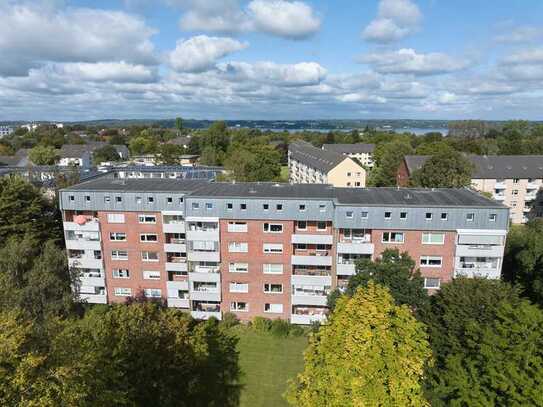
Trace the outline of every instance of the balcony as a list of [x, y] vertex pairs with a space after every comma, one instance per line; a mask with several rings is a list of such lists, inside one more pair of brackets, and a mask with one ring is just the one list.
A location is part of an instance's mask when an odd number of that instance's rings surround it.
[[65, 240], [67, 249], [76, 249], [101, 250], [101, 244], [100, 240], [92, 239], [86, 239], [75, 239]]
[[84, 301], [88, 303], [99, 304], [107, 304], [107, 298], [106, 294], [94, 294], [80, 293], [79, 295], [79, 299], [80, 301]]
[[220, 252], [218, 251], [188, 251], [187, 256], [188, 260], [192, 262], [219, 262], [220, 260]]
[[506, 185], [504, 181], [498, 181], [497, 183], [496, 181], [494, 188], [497, 189], [502, 190], [506, 189]]
[[99, 269], [103, 270], [103, 263], [102, 259], [97, 259], [91, 256], [84, 256], [80, 257], [74, 257], [68, 258], [68, 264], [70, 268], [82, 268]]
[[323, 306], [327, 306], [327, 295], [323, 293], [322, 294], [315, 292], [315, 294], [292, 295], [292, 305], [302, 305]]
[[167, 289], [170, 294], [170, 289], [173, 294], [174, 290], [175, 292], [180, 291], [188, 291], [189, 289], [189, 284], [187, 280], [183, 280], [185, 281], [167, 281]]
[[524, 196], [524, 200], [527, 201], [532, 201], [536, 199], [537, 198], [537, 194], [535, 193], [528, 193]]
[[493, 199], [497, 201], [504, 201], [505, 199], [505, 194], [493, 194]]
[[354, 241], [350, 242], [342, 242], [337, 244], [337, 253], [360, 254], [373, 255], [374, 251], [374, 244], [368, 242], [358, 241]]
[[205, 320], [214, 317], [220, 320], [222, 319], [220, 310], [218, 311], [193, 311], [195, 310], [191, 311], [191, 316], [196, 319]]
[[189, 299], [173, 298], [168, 297], [167, 300], [168, 307], [179, 308], [190, 308], [190, 303]]
[[526, 186], [527, 190], [539, 190], [540, 186], [535, 182], [531, 181], [531, 182], [529, 181]]
[[220, 281], [220, 273], [208, 272], [189, 272], [188, 275], [191, 282], [197, 281], [200, 282], [214, 282], [219, 283]]
[[456, 245], [456, 257], [502, 257], [504, 250], [504, 246], [492, 245]]
[[213, 229], [190, 230], [186, 230], [186, 236], [187, 240], [213, 241], [219, 241], [219, 228]]
[[176, 222], [164, 223], [163, 226], [163, 232], [166, 233], [185, 233], [186, 229], [185, 223], [186, 222], [182, 221], [180, 222]]
[[[165, 263], [165, 267], [166, 271], [175, 271], [186, 272], [188, 269], [188, 265], [186, 261], [168, 261]], [[175, 258], [173, 259], [167, 259], [170, 260], [174, 260]]]
[[[180, 239], [176, 241], [178, 242], [182, 242], [184, 243], [177, 243], [173, 242], [167, 243], [164, 244], [164, 251], [167, 252], [180, 253], [184, 253], [188, 250], [186, 250], [186, 245], [183, 240], [181, 239]], [[174, 240], [176, 239], [172, 239], [170, 241]]]
[[327, 251], [321, 254], [313, 255], [295, 255], [291, 256], [291, 265], [299, 265], [322, 266], [332, 266], [332, 258]]
[[336, 266], [336, 273], [337, 275], [350, 276], [356, 274], [356, 269], [355, 264], [342, 264], [338, 263]]
[[466, 268], [459, 265], [455, 270], [455, 277], [463, 277], [474, 278], [476, 277], [492, 279], [499, 279], [501, 275], [501, 271], [497, 268], [475, 267]]
[[315, 234], [293, 234], [291, 240], [291, 244], [316, 244], [333, 245], [333, 236], [324, 234], [323, 235]]
[[292, 314], [291, 317], [291, 323], [294, 324], [309, 325], [316, 322], [323, 323], [327, 322], [326, 321], [326, 315], [324, 314], [305, 315], [301, 314]]
[[97, 218], [90, 218], [87, 222], [81, 225], [77, 223], [67, 221], [63, 222], [63, 227], [65, 231], [69, 231], [92, 232], [98, 232], [100, 224]]
[[191, 300], [202, 301], [214, 301], [218, 302], [221, 301], [221, 295], [220, 290], [218, 291], [194, 291], [190, 290], [190, 296]]
[[332, 282], [331, 276], [321, 276], [299, 275], [291, 275], [291, 284], [296, 285], [331, 286]]

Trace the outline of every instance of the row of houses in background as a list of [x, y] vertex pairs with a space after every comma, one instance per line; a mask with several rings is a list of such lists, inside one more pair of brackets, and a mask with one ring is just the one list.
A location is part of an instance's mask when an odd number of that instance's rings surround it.
[[[512, 223], [519, 224], [527, 222], [530, 218], [543, 216], [543, 210], [540, 191], [543, 184], [543, 156], [513, 156], [509, 155], [495, 156], [486, 156], [471, 155], [467, 157], [473, 166], [473, 171], [471, 183], [471, 187], [477, 191], [487, 194], [495, 200], [504, 204], [510, 208], [510, 216]], [[422, 156], [410, 155], [405, 157], [399, 168], [397, 175], [397, 185], [406, 187], [413, 172], [421, 168], [431, 156]]]
[[374, 145], [370, 144], [326, 144], [320, 149], [307, 142], [299, 140], [289, 144], [288, 157], [289, 182], [297, 184], [328, 184], [338, 187], [350, 187], [361, 188], [366, 187], [367, 169], [373, 167], [373, 153]]
[[329, 185], [254, 183], [225, 183], [196, 180], [127, 178], [119, 174], [108, 173], [60, 191], [60, 197], [69, 265], [80, 272], [79, 292], [82, 298], [93, 303], [125, 302], [126, 298], [141, 293], [150, 298], [162, 298], [169, 306], [185, 310], [197, 318], [222, 317], [224, 312], [234, 312], [241, 320], [250, 320], [257, 316], [283, 319], [300, 325], [324, 320], [327, 312], [327, 295], [337, 287], [344, 287], [355, 272], [355, 262], [361, 258], [378, 258], [386, 248], [407, 251], [420, 269], [426, 289], [433, 291], [456, 276], [499, 278], [509, 217], [507, 207], [467, 189], [336, 188]]

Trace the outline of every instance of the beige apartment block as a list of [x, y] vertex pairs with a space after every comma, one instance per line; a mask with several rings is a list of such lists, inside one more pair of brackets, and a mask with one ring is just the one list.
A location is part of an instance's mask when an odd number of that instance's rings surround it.
[[[510, 208], [510, 221], [515, 224], [524, 224], [531, 218], [543, 216], [542, 202], [540, 191], [543, 184], [543, 156], [481, 156], [471, 155], [467, 157], [472, 163], [474, 167], [471, 183], [471, 187], [480, 192], [488, 194], [495, 200]], [[422, 167], [429, 156], [406, 156], [398, 171], [398, 185], [403, 186], [407, 185], [412, 172]]]
[[372, 168], [374, 165], [373, 157], [373, 153], [375, 146], [374, 144], [357, 143], [353, 144], [325, 144], [322, 146], [323, 150], [335, 152], [344, 155], [348, 156], [355, 159], [360, 163], [366, 168]]
[[306, 142], [302, 141], [297, 141], [290, 144], [288, 155], [289, 177], [289, 182], [296, 184], [330, 184], [336, 187], [365, 187], [366, 183], [366, 170], [360, 163], [350, 157], [338, 153], [317, 148]]

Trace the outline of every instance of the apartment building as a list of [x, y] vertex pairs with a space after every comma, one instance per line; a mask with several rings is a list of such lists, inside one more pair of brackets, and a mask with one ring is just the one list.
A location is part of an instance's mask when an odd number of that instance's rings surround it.
[[256, 316], [279, 318], [302, 324], [325, 320], [327, 296], [335, 287], [344, 287], [355, 272], [355, 261], [360, 258], [377, 258], [387, 247], [409, 252], [420, 268], [427, 289], [433, 291], [456, 276], [499, 278], [509, 217], [507, 207], [467, 189], [460, 189], [340, 188], [313, 184], [219, 183], [197, 180], [161, 179], [119, 179], [107, 174], [62, 190], [60, 195], [69, 265], [80, 272], [80, 297], [92, 303], [115, 303], [140, 293], [148, 297], [164, 299], [169, 306], [185, 310], [197, 318], [221, 317], [224, 312], [233, 312], [242, 320], [250, 320]]
[[[509, 207], [511, 222], [515, 224], [526, 223], [530, 218], [543, 216], [543, 209], [539, 192], [543, 184], [543, 156], [513, 156], [509, 155], [499, 156], [483, 156], [471, 155], [466, 157], [472, 162], [474, 168], [471, 182], [472, 188], [480, 192], [490, 194], [494, 200], [498, 201]], [[399, 168], [397, 176], [397, 185], [402, 186], [407, 186], [412, 172], [421, 168], [430, 156], [406, 156]]]
[[325, 144], [322, 146], [323, 150], [330, 151], [344, 155], [348, 156], [355, 159], [365, 167], [368, 168], [373, 168], [374, 164], [373, 157], [373, 153], [375, 146], [374, 144], [357, 143], [353, 144]]
[[338, 187], [365, 187], [366, 181], [366, 171], [363, 166], [351, 158], [342, 154], [317, 148], [310, 144], [304, 141], [295, 141], [289, 145], [288, 158], [289, 178], [289, 182], [295, 184], [328, 184]]
[[6, 136], [7, 136], [11, 135], [14, 131], [14, 128], [9, 126], [0, 126], [0, 139]]

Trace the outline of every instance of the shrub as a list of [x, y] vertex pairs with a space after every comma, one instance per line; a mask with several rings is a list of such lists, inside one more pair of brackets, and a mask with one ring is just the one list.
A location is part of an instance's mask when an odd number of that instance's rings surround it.
[[290, 325], [289, 336], [298, 337], [305, 335], [307, 331], [307, 329], [304, 329], [304, 327], [297, 325], [292, 325], [294, 324]]
[[224, 314], [223, 315], [221, 323], [221, 326], [228, 329], [233, 327], [239, 325], [239, 320], [235, 314], [230, 312], [228, 312]]
[[289, 332], [291, 328], [291, 326], [288, 321], [287, 321], [280, 319], [276, 319], [272, 321], [271, 320], [271, 324], [270, 331], [273, 336], [280, 337], [285, 337], [289, 335]]
[[255, 317], [252, 323], [252, 326], [255, 331], [263, 333], [269, 332], [269, 331], [271, 327], [272, 321], [266, 318], [262, 317]]

